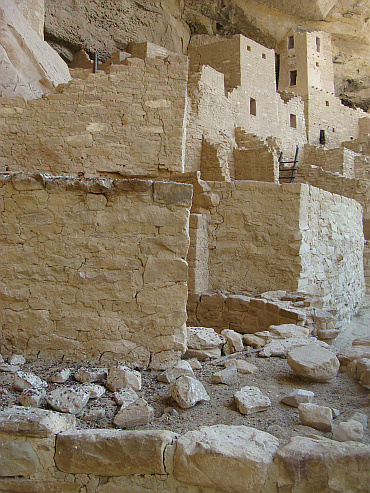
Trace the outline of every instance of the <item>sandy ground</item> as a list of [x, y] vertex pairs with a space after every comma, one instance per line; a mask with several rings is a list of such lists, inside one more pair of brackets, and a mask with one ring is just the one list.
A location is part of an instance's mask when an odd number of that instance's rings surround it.
[[[254, 354], [246, 357], [248, 361], [256, 365], [259, 369], [256, 373], [249, 375], [238, 374], [238, 383], [232, 386], [212, 383], [212, 374], [223, 368], [222, 364], [216, 365], [211, 362], [203, 363], [201, 370], [195, 370], [196, 377], [202, 382], [211, 398], [209, 402], [199, 403], [191, 409], [182, 410], [171, 397], [168, 385], [157, 381], [158, 372], [147, 371], [142, 372], [143, 388], [138, 394], [148, 401], [155, 411], [155, 418], [149, 426], [150, 429], [168, 429], [180, 434], [201, 426], [219, 424], [252, 426], [275, 435], [284, 444], [292, 435], [320, 435], [330, 437], [331, 433], [324, 433], [301, 425], [297, 409], [280, 403], [281, 398], [298, 388], [310, 390], [315, 393], [314, 403], [334, 408], [340, 411], [339, 417], [334, 420], [334, 426], [340, 421], [349, 419], [355, 411], [367, 415], [370, 424], [370, 406], [369, 391], [362, 387], [345, 373], [341, 373], [330, 383], [311, 383], [300, 380], [289, 367], [285, 359], [279, 358], [261, 358]], [[114, 401], [112, 392], [108, 391], [100, 399], [90, 400], [88, 406], [77, 416], [78, 428], [105, 428], [113, 427], [112, 420], [119, 407]], [[247, 416], [241, 415], [236, 408], [233, 398], [234, 393], [246, 385], [259, 387], [271, 400], [271, 406], [268, 410]], [[338, 348], [350, 346], [353, 339], [370, 334], [370, 296], [367, 296], [358, 314], [346, 325], [332, 346]], [[26, 362], [23, 369], [35, 373], [46, 380], [55, 370], [68, 367], [76, 370], [83, 365], [72, 362], [60, 362], [41, 360]], [[13, 390], [13, 375], [9, 373], [0, 373], [0, 409], [18, 403], [19, 392]], [[105, 416], [98, 419], [94, 418], [93, 411], [97, 409], [104, 410]], [[363, 439], [363, 443], [370, 443], [370, 434], [368, 429]], [[64, 385], [77, 385], [72, 376]], [[50, 390], [61, 384], [48, 384]]]

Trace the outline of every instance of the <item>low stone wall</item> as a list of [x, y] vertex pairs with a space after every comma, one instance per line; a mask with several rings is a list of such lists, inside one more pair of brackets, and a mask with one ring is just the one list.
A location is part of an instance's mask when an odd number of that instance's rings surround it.
[[171, 432], [158, 430], [136, 431], [108, 430], [74, 430], [73, 417], [43, 410], [21, 410], [15, 407], [0, 413], [0, 490], [4, 493], [44, 493], [52, 491], [58, 493], [144, 493], [160, 491], [164, 493], [246, 493], [276, 493], [284, 491], [310, 493], [320, 485], [319, 491], [329, 491], [334, 484], [337, 493], [362, 493], [366, 491], [370, 480], [369, 462], [370, 456], [370, 446], [356, 442], [338, 442], [325, 438], [293, 437], [287, 445], [281, 446], [277, 438], [270, 434], [250, 427], [218, 425], [205, 427], [178, 436]]
[[164, 368], [178, 360], [186, 348], [186, 311], [188, 271], [186, 259], [189, 245], [189, 211], [192, 201], [192, 185], [138, 180], [76, 179], [36, 174], [13, 173], [0, 175], [0, 241], [2, 260], [0, 271], [1, 352], [6, 354], [17, 350], [29, 355], [60, 358], [66, 357], [131, 361], [140, 367]]

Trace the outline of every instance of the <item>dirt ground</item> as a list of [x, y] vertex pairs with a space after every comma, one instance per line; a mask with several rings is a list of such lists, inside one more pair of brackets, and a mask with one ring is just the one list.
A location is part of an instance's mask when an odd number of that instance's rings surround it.
[[[228, 385], [212, 383], [212, 374], [223, 368], [222, 363], [218, 365], [211, 362], [202, 363], [202, 369], [194, 371], [195, 375], [204, 385], [210, 397], [210, 402], [199, 403], [192, 408], [185, 410], [181, 409], [171, 397], [168, 385], [157, 381], [158, 372], [150, 371], [142, 372], [142, 390], [137, 393], [155, 409], [155, 417], [149, 429], [166, 429], [181, 434], [205, 425], [223, 424], [252, 426], [275, 435], [282, 444], [287, 442], [292, 435], [318, 435], [330, 437], [331, 434], [318, 431], [300, 424], [298, 410], [280, 403], [281, 398], [298, 388], [315, 392], [314, 403], [337, 409], [340, 413], [333, 423], [349, 419], [355, 411], [367, 415], [370, 424], [370, 406], [369, 391], [365, 389], [345, 373], [340, 373], [331, 383], [318, 383], [302, 381], [291, 370], [285, 359], [273, 357], [269, 358], [261, 358], [254, 354], [246, 357], [248, 361], [256, 365], [259, 369], [256, 373], [248, 375], [238, 374], [238, 381], [236, 385]], [[119, 408], [113, 398], [113, 393], [107, 390], [104, 396], [90, 400], [88, 406], [77, 416], [78, 428], [113, 428], [112, 420]], [[232, 395], [244, 385], [256, 386], [271, 399], [271, 406], [268, 410], [247, 416], [238, 413]], [[358, 314], [347, 324], [332, 345], [337, 349], [349, 346], [354, 338], [369, 335], [370, 329], [370, 296], [367, 295]], [[83, 365], [72, 362], [59, 362], [43, 360], [34, 360], [26, 363], [21, 369], [33, 372], [46, 380], [56, 369], [69, 368], [76, 370]], [[0, 409], [18, 403], [19, 392], [13, 391], [13, 374], [2, 372], [0, 376]], [[104, 410], [105, 416], [97, 419], [94, 410]], [[369, 429], [365, 433], [362, 443], [370, 443]], [[77, 385], [72, 376], [63, 386]], [[49, 391], [62, 384], [49, 384]]]

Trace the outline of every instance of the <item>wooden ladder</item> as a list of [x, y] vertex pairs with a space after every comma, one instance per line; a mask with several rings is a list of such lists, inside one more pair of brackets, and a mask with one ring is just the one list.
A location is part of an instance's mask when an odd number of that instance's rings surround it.
[[[287, 182], [289, 183], [293, 183], [295, 177], [295, 173], [297, 168], [299, 147], [297, 145], [296, 147], [295, 156], [293, 161], [283, 161], [283, 152], [280, 153], [278, 163], [279, 161], [279, 181]], [[286, 164], [291, 164], [294, 166], [290, 167], [285, 167]]]

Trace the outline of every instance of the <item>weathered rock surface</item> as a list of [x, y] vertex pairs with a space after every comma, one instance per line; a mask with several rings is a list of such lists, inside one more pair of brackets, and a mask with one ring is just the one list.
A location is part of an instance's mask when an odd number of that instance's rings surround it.
[[233, 359], [225, 362], [225, 367], [227, 368], [234, 367], [236, 368], [238, 373], [245, 374], [252, 374], [256, 372], [258, 370], [257, 366], [244, 360], [238, 359]]
[[150, 421], [154, 419], [154, 411], [153, 407], [148, 404], [144, 399], [140, 398], [134, 402], [126, 406], [121, 407], [121, 408], [116, 415], [113, 420], [114, 425], [119, 428], [134, 428], [135, 426], [139, 426], [144, 425], [148, 426]]
[[96, 399], [102, 396], [106, 391], [105, 387], [101, 385], [95, 384], [93, 383], [83, 384], [82, 389], [84, 390], [90, 394], [90, 399]]
[[180, 437], [176, 444], [174, 459], [174, 475], [176, 479], [187, 484], [195, 484], [200, 487], [211, 488], [230, 493], [260, 492], [263, 486], [269, 482], [269, 470], [279, 445], [278, 440], [270, 434], [246, 426], [234, 426], [216, 425], [208, 427], [202, 427], [197, 431], [191, 431]]
[[62, 370], [54, 372], [49, 378], [49, 382], [58, 383], [65, 383], [70, 377], [72, 373], [71, 369], [67, 368]]
[[361, 441], [364, 433], [364, 429], [362, 424], [355, 420], [349, 420], [344, 422], [339, 423], [333, 432], [332, 439], [342, 442], [347, 441]]
[[236, 403], [238, 409], [241, 413], [246, 415], [261, 411], [267, 410], [271, 406], [271, 402], [269, 398], [262, 393], [258, 387], [250, 386], [245, 386], [239, 391], [234, 394], [234, 399]]
[[194, 349], [198, 350], [207, 349], [211, 349], [219, 347], [224, 343], [224, 340], [214, 329], [205, 327], [187, 327], [188, 339], [188, 349]]
[[282, 491], [309, 493], [316, 491], [328, 491], [333, 490], [339, 493], [358, 493], [367, 491], [370, 477], [368, 465], [370, 456], [370, 446], [357, 443], [346, 442], [342, 443], [324, 438], [311, 438], [296, 436], [291, 439], [289, 443], [276, 453], [274, 461], [278, 468], [277, 486]]
[[242, 335], [235, 331], [230, 329], [226, 329], [221, 332], [221, 335], [225, 337], [227, 343], [223, 346], [223, 350], [224, 354], [231, 354], [237, 352], [242, 352], [244, 349]]
[[360, 379], [360, 384], [367, 389], [370, 389], [370, 370], [366, 370], [362, 372]]
[[305, 327], [294, 324], [283, 324], [279, 325], [272, 325], [267, 329], [278, 337], [282, 338], [299, 337], [304, 337], [309, 336], [309, 328]]
[[114, 393], [114, 398], [117, 404], [121, 406], [121, 409], [133, 403], [139, 398], [136, 392], [131, 388], [124, 388], [126, 389], [121, 389], [115, 392]]
[[354, 339], [352, 342], [352, 346], [370, 346], [370, 335], [369, 337], [365, 337]]
[[302, 389], [297, 389], [293, 391], [293, 392], [281, 399], [281, 402], [288, 405], [292, 407], [297, 407], [302, 403], [311, 403], [314, 397], [314, 392], [309, 391]]
[[191, 377], [185, 376], [181, 376], [170, 384], [169, 390], [173, 398], [178, 403], [180, 407], [185, 409], [189, 408], [193, 406], [198, 402], [203, 401], [209, 401], [210, 398], [201, 382]]
[[41, 438], [54, 435], [61, 432], [70, 430], [74, 428], [76, 423], [75, 416], [61, 414], [56, 412], [34, 408], [27, 408], [16, 406], [0, 411], [0, 431], [9, 434]]
[[37, 34], [12, 0], [0, 0], [0, 61], [2, 68], [0, 75], [0, 96], [5, 97], [19, 96], [28, 99], [40, 98], [44, 94], [50, 91], [52, 87], [69, 81], [71, 77], [67, 66], [55, 51], [44, 41]]
[[229, 367], [217, 372], [212, 375], [212, 381], [216, 383], [220, 383], [228, 385], [232, 385], [236, 383], [237, 383], [237, 371], [236, 367]]
[[14, 389], [22, 391], [29, 388], [44, 388], [48, 386], [47, 382], [46, 382], [36, 375], [32, 373], [28, 372], [18, 371], [14, 376]]
[[140, 372], [131, 369], [125, 366], [120, 366], [116, 367], [110, 367], [106, 384], [107, 388], [113, 392], [123, 388], [130, 387], [136, 391], [141, 390], [141, 376]]
[[6, 477], [29, 476], [41, 470], [41, 466], [38, 457], [31, 444], [26, 441], [22, 441], [0, 440], [0, 477]]
[[357, 346], [349, 347], [342, 350], [338, 352], [337, 357], [339, 359], [341, 366], [346, 366], [352, 361], [361, 358], [365, 358], [370, 359], [370, 347], [368, 346], [359, 345]]
[[85, 383], [99, 382], [104, 380], [108, 374], [108, 368], [87, 368], [81, 367], [74, 373], [74, 377], [78, 382]]
[[48, 404], [54, 409], [58, 411], [72, 414], [76, 414], [80, 412], [87, 404], [90, 398], [90, 392], [81, 387], [82, 388], [58, 388], [52, 391], [48, 394], [45, 399]]
[[75, 474], [92, 474], [105, 476], [107, 472], [107, 464], [109, 464], [109, 473], [114, 476], [134, 474], [165, 474], [163, 459], [164, 451], [167, 445], [171, 444], [175, 437], [174, 433], [167, 431], [158, 431], [154, 430], [148, 431], [92, 430], [82, 430], [77, 432], [59, 434], [57, 438], [55, 460], [58, 468], [63, 472]]
[[274, 340], [267, 342], [263, 349], [259, 353], [259, 357], [270, 357], [272, 356], [285, 358], [287, 354], [291, 349], [295, 347], [314, 344], [320, 347], [326, 348], [329, 347], [324, 341], [320, 341], [313, 337], [306, 337], [302, 338], [290, 337], [291, 338]]
[[332, 423], [333, 417], [332, 410], [328, 407], [318, 405], [310, 403], [301, 403], [298, 407], [300, 419], [303, 425], [310, 426], [318, 430], [325, 431], [332, 431]]
[[28, 407], [39, 407], [42, 403], [46, 395], [46, 390], [43, 388], [30, 388], [23, 390], [23, 391], [19, 398], [19, 401], [23, 406]]
[[330, 351], [315, 344], [311, 344], [307, 346], [301, 346], [291, 349], [287, 354], [287, 363], [296, 374], [302, 378], [320, 382], [327, 382], [334, 378], [338, 372], [340, 364], [335, 355]]
[[184, 360], [179, 362], [172, 368], [167, 370], [158, 376], [158, 381], [166, 383], [170, 383], [180, 376], [184, 375], [194, 377], [194, 373], [192, 368], [189, 362]]
[[25, 364], [26, 362], [26, 358], [22, 355], [16, 354], [12, 354], [8, 359], [8, 364], [13, 365], [17, 365], [21, 366]]

